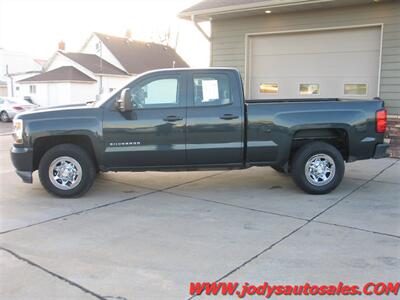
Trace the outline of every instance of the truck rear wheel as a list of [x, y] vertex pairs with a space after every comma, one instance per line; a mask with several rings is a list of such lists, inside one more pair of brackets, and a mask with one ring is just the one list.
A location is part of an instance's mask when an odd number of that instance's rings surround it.
[[296, 184], [307, 193], [314, 194], [325, 194], [330, 192], [338, 186], [342, 180], [345, 168], [343, 158], [340, 152], [332, 145], [322, 142], [313, 142], [303, 146], [296, 152], [292, 161], [292, 177]]
[[89, 190], [93, 183], [96, 175], [96, 168], [92, 160], [86, 151], [77, 145], [71, 144], [61, 144], [49, 149], [42, 157], [39, 164], [39, 177], [42, 185], [48, 192], [57, 196], [66, 198], [82, 196], [84, 194]]

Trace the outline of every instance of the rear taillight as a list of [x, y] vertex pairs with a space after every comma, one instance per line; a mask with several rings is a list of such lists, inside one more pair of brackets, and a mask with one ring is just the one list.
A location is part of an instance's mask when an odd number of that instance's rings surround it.
[[387, 111], [384, 109], [383, 109], [376, 112], [376, 132], [379, 133], [383, 133], [386, 131], [387, 125]]
[[19, 110], [24, 110], [23, 107], [17, 106], [13, 106], [13, 109], [16, 110], [21, 111]]

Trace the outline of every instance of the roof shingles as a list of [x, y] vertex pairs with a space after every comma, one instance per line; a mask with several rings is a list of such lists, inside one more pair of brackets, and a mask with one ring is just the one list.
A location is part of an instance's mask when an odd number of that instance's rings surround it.
[[99, 33], [94, 33], [111, 52], [125, 69], [129, 74], [139, 74], [146, 71], [163, 68], [180, 68], [189, 66], [176, 52], [175, 50], [168, 46], [165, 46], [160, 44], [137, 41], [126, 38], [111, 36]]
[[97, 81], [83, 73], [74, 67], [70, 66], [63, 66], [58, 68], [27, 78], [18, 81], [18, 83], [41, 82], [83, 82], [92, 83]]
[[94, 54], [81, 53], [63, 52], [58, 52], [61, 54], [74, 61], [95, 74], [119, 75], [128, 75], [126, 72], [120, 69]]
[[[165, 68], [177, 68], [188, 67], [188, 64], [171, 47], [158, 44], [131, 40], [126, 38], [110, 36], [99, 33], [94, 33], [127, 71], [122, 70], [114, 65], [101, 58], [96, 54], [67, 52], [60, 51], [56, 54], [62, 55], [75, 62], [95, 74], [124, 76], [128, 76], [132, 74], [139, 74], [151, 70]], [[72, 66], [65, 66], [31, 77], [18, 81], [19, 83], [36, 82], [78, 81], [89, 82], [97, 81]]]
[[259, 3], [264, 3], [269, 1], [267, 0], [216, 0], [204, 0], [182, 11], [181, 13], [191, 12], [205, 10], [211, 9], [220, 8], [228, 6], [233, 6], [246, 4]]

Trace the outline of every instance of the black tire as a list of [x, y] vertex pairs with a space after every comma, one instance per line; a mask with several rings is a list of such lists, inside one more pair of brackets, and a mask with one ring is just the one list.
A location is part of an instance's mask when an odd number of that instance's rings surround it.
[[[80, 197], [88, 191], [92, 185], [96, 176], [96, 167], [93, 161], [86, 151], [77, 145], [71, 144], [61, 144], [51, 148], [47, 151], [45, 153], [41, 159], [39, 165], [39, 176], [42, 186], [50, 193], [59, 197], [67, 198]], [[79, 183], [75, 187], [65, 190], [58, 187], [54, 184], [50, 178], [49, 172], [52, 162], [61, 157], [68, 157], [73, 159], [80, 164], [81, 172], [81, 178]]]
[[6, 111], [2, 111], [0, 114], [0, 120], [3, 122], [9, 122], [10, 120], [8, 113]]
[[[325, 194], [330, 192], [338, 186], [342, 180], [345, 169], [343, 157], [339, 151], [332, 145], [322, 142], [312, 142], [301, 147], [295, 154], [292, 161], [291, 171], [293, 180], [301, 189], [310, 194]], [[313, 181], [311, 176], [307, 176], [305, 168], [308, 161], [315, 156], [321, 154], [329, 157], [333, 160], [335, 169], [334, 175], [331, 174], [334, 172], [327, 172], [331, 177], [330, 181], [326, 180], [328, 183], [321, 182], [313, 184], [309, 181]], [[322, 185], [315, 185], [320, 184]]]

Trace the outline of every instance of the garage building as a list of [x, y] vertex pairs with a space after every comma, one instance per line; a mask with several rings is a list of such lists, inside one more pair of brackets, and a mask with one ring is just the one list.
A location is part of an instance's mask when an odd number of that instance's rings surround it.
[[211, 53], [210, 65], [218, 67], [236, 67], [241, 71], [245, 86], [245, 93], [248, 98], [280, 98], [327, 97], [371, 99], [378, 96], [384, 99], [391, 115], [400, 114], [400, 1], [368, 0], [263, 0], [205, 0], [181, 12], [180, 17], [190, 20], [202, 31], [200, 22], [207, 21], [211, 22], [211, 34], [204, 33], [210, 41]]

